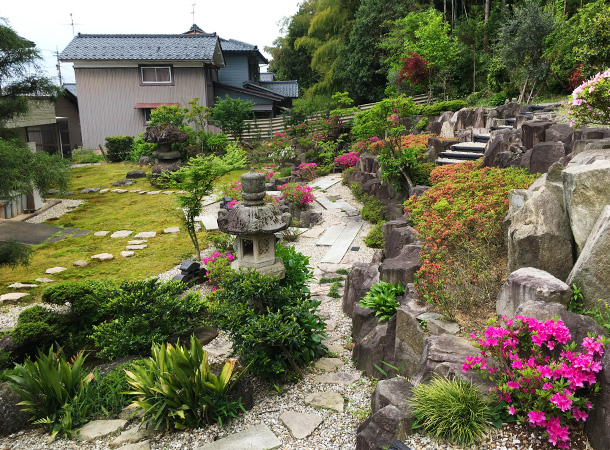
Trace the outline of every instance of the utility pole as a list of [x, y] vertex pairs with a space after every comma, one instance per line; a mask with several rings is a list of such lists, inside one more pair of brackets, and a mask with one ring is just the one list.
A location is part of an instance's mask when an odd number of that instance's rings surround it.
[[59, 58], [59, 54], [57, 46], [56, 45], [56, 50], [55, 55], [57, 59], [57, 63], [56, 66], [58, 74], [59, 84], [61, 87], [62, 85], [62, 79], [60, 62]]

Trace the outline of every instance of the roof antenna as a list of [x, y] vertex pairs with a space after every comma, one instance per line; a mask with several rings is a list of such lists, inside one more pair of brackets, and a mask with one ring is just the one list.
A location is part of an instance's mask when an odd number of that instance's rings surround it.
[[74, 30], [74, 26], [73, 15], [74, 14], [70, 13], [71, 21], [71, 23], [73, 35], [73, 38], [75, 34]]
[[195, 9], [196, 3], [195, 3], [193, 4], [192, 5], [192, 23], [195, 24], [195, 18], [194, 20], [195, 14]]

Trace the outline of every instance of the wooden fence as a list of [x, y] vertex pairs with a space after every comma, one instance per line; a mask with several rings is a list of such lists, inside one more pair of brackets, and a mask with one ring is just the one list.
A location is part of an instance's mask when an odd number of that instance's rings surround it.
[[[249, 120], [245, 122], [250, 125], [249, 131], [244, 132], [242, 139], [247, 140], [269, 139], [273, 137], [274, 133], [286, 130], [287, 126], [284, 120], [284, 116], [271, 119], [265, 119]], [[414, 103], [416, 104], [425, 105], [430, 103], [430, 97], [426, 94], [416, 96], [412, 97]], [[360, 111], [364, 111], [372, 108], [377, 103], [370, 103], [357, 106]], [[351, 114], [340, 117], [343, 121], [353, 119], [356, 114]]]

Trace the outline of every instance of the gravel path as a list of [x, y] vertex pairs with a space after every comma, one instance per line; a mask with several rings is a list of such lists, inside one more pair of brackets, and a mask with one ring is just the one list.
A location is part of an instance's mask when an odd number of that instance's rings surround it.
[[32, 223], [39, 224], [51, 219], [60, 217], [66, 213], [71, 211], [83, 204], [82, 200], [67, 199], [63, 199], [60, 203], [40, 213], [31, 218], [26, 220], [27, 223]]
[[[315, 378], [322, 373], [319, 369], [308, 368], [299, 383], [283, 385], [278, 391], [269, 385], [256, 380], [254, 407], [224, 427], [214, 425], [201, 429], [162, 433], [150, 440], [150, 450], [194, 449], [205, 444], [262, 423], [268, 426], [282, 443], [280, 448], [284, 450], [351, 450], [355, 448], [356, 428], [370, 413], [370, 398], [375, 386], [374, 381], [363, 376], [358, 380], [347, 385], [329, 384], [322, 385]], [[325, 318], [328, 329], [328, 338], [326, 342], [345, 364], [338, 371], [361, 375], [354, 367], [351, 358], [351, 320], [342, 313], [341, 300], [325, 296], [330, 285], [319, 285], [317, 281], [320, 277], [336, 275], [335, 271], [341, 267], [349, 268], [356, 261], [371, 261], [374, 250], [365, 246], [363, 241], [371, 226], [366, 222], [351, 245], [361, 247], [357, 252], [348, 251], [340, 265], [319, 263], [328, 249], [314, 245], [320, 237], [310, 238], [301, 236], [294, 244], [297, 250], [309, 256], [316, 278], [311, 284], [312, 294], [316, 294], [322, 302], [320, 312]], [[49, 449], [66, 450], [70, 449], [101, 450], [109, 449], [110, 437], [89, 443], [61, 439], [49, 444], [47, 435], [38, 430], [25, 430], [0, 440], [0, 449]], [[502, 430], [491, 430], [485, 442], [476, 449], [516, 450], [541, 449], [541, 438], [532, 433], [532, 429], [516, 427]], [[299, 440], [294, 438], [278, 418], [284, 410], [317, 414], [324, 420], [310, 436]], [[325, 390], [337, 392], [345, 398], [344, 412], [338, 412], [307, 406], [303, 400], [308, 394]], [[323, 213], [321, 222], [312, 228], [313, 232], [326, 230], [330, 225], [337, 225], [348, 221], [347, 215], [339, 210], [325, 210], [316, 203], [312, 208]], [[451, 450], [460, 448], [437, 442], [427, 437], [416, 434], [409, 437], [405, 443], [414, 450]], [[358, 208], [362, 207], [353, 198], [349, 190], [339, 183], [326, 190], [325, 196], [337, 196]], [[177, 267], [158, 275], [162, 280], [170, 279], [179, 271]], [[205, 208], [204, 213], [216, 213], [217, 204]], [[222, 333], [213, 343], [226, 341]], [[206, 290], [207, 286], [197, 286], [197, 290]]]

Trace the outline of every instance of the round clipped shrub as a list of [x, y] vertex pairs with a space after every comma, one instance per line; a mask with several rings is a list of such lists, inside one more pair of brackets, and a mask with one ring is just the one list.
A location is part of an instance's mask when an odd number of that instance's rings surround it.
[[26, 353], [30, 353], [37, 348], [47, 348], [55, 342], [63, 342], [67, 336], [67, 329], [69, 321], [68, 317], [47, 309], [39, 305], [23, 310], [19, 315], [17, 324], [11, 334], [17, 345], [23, 347]]
[[488, 402], [472, 384], [458, 379], [449, 379], [437, 376], [428, 384], [421, 383], [413, 388], [411, 402], [415, 412], [416, 421], [413, 428], [419, 428], [425, 433], [458, 445], [471, 445], [479, 442], [484, 435], [487, 427], [491, 420], [491, 416]]

